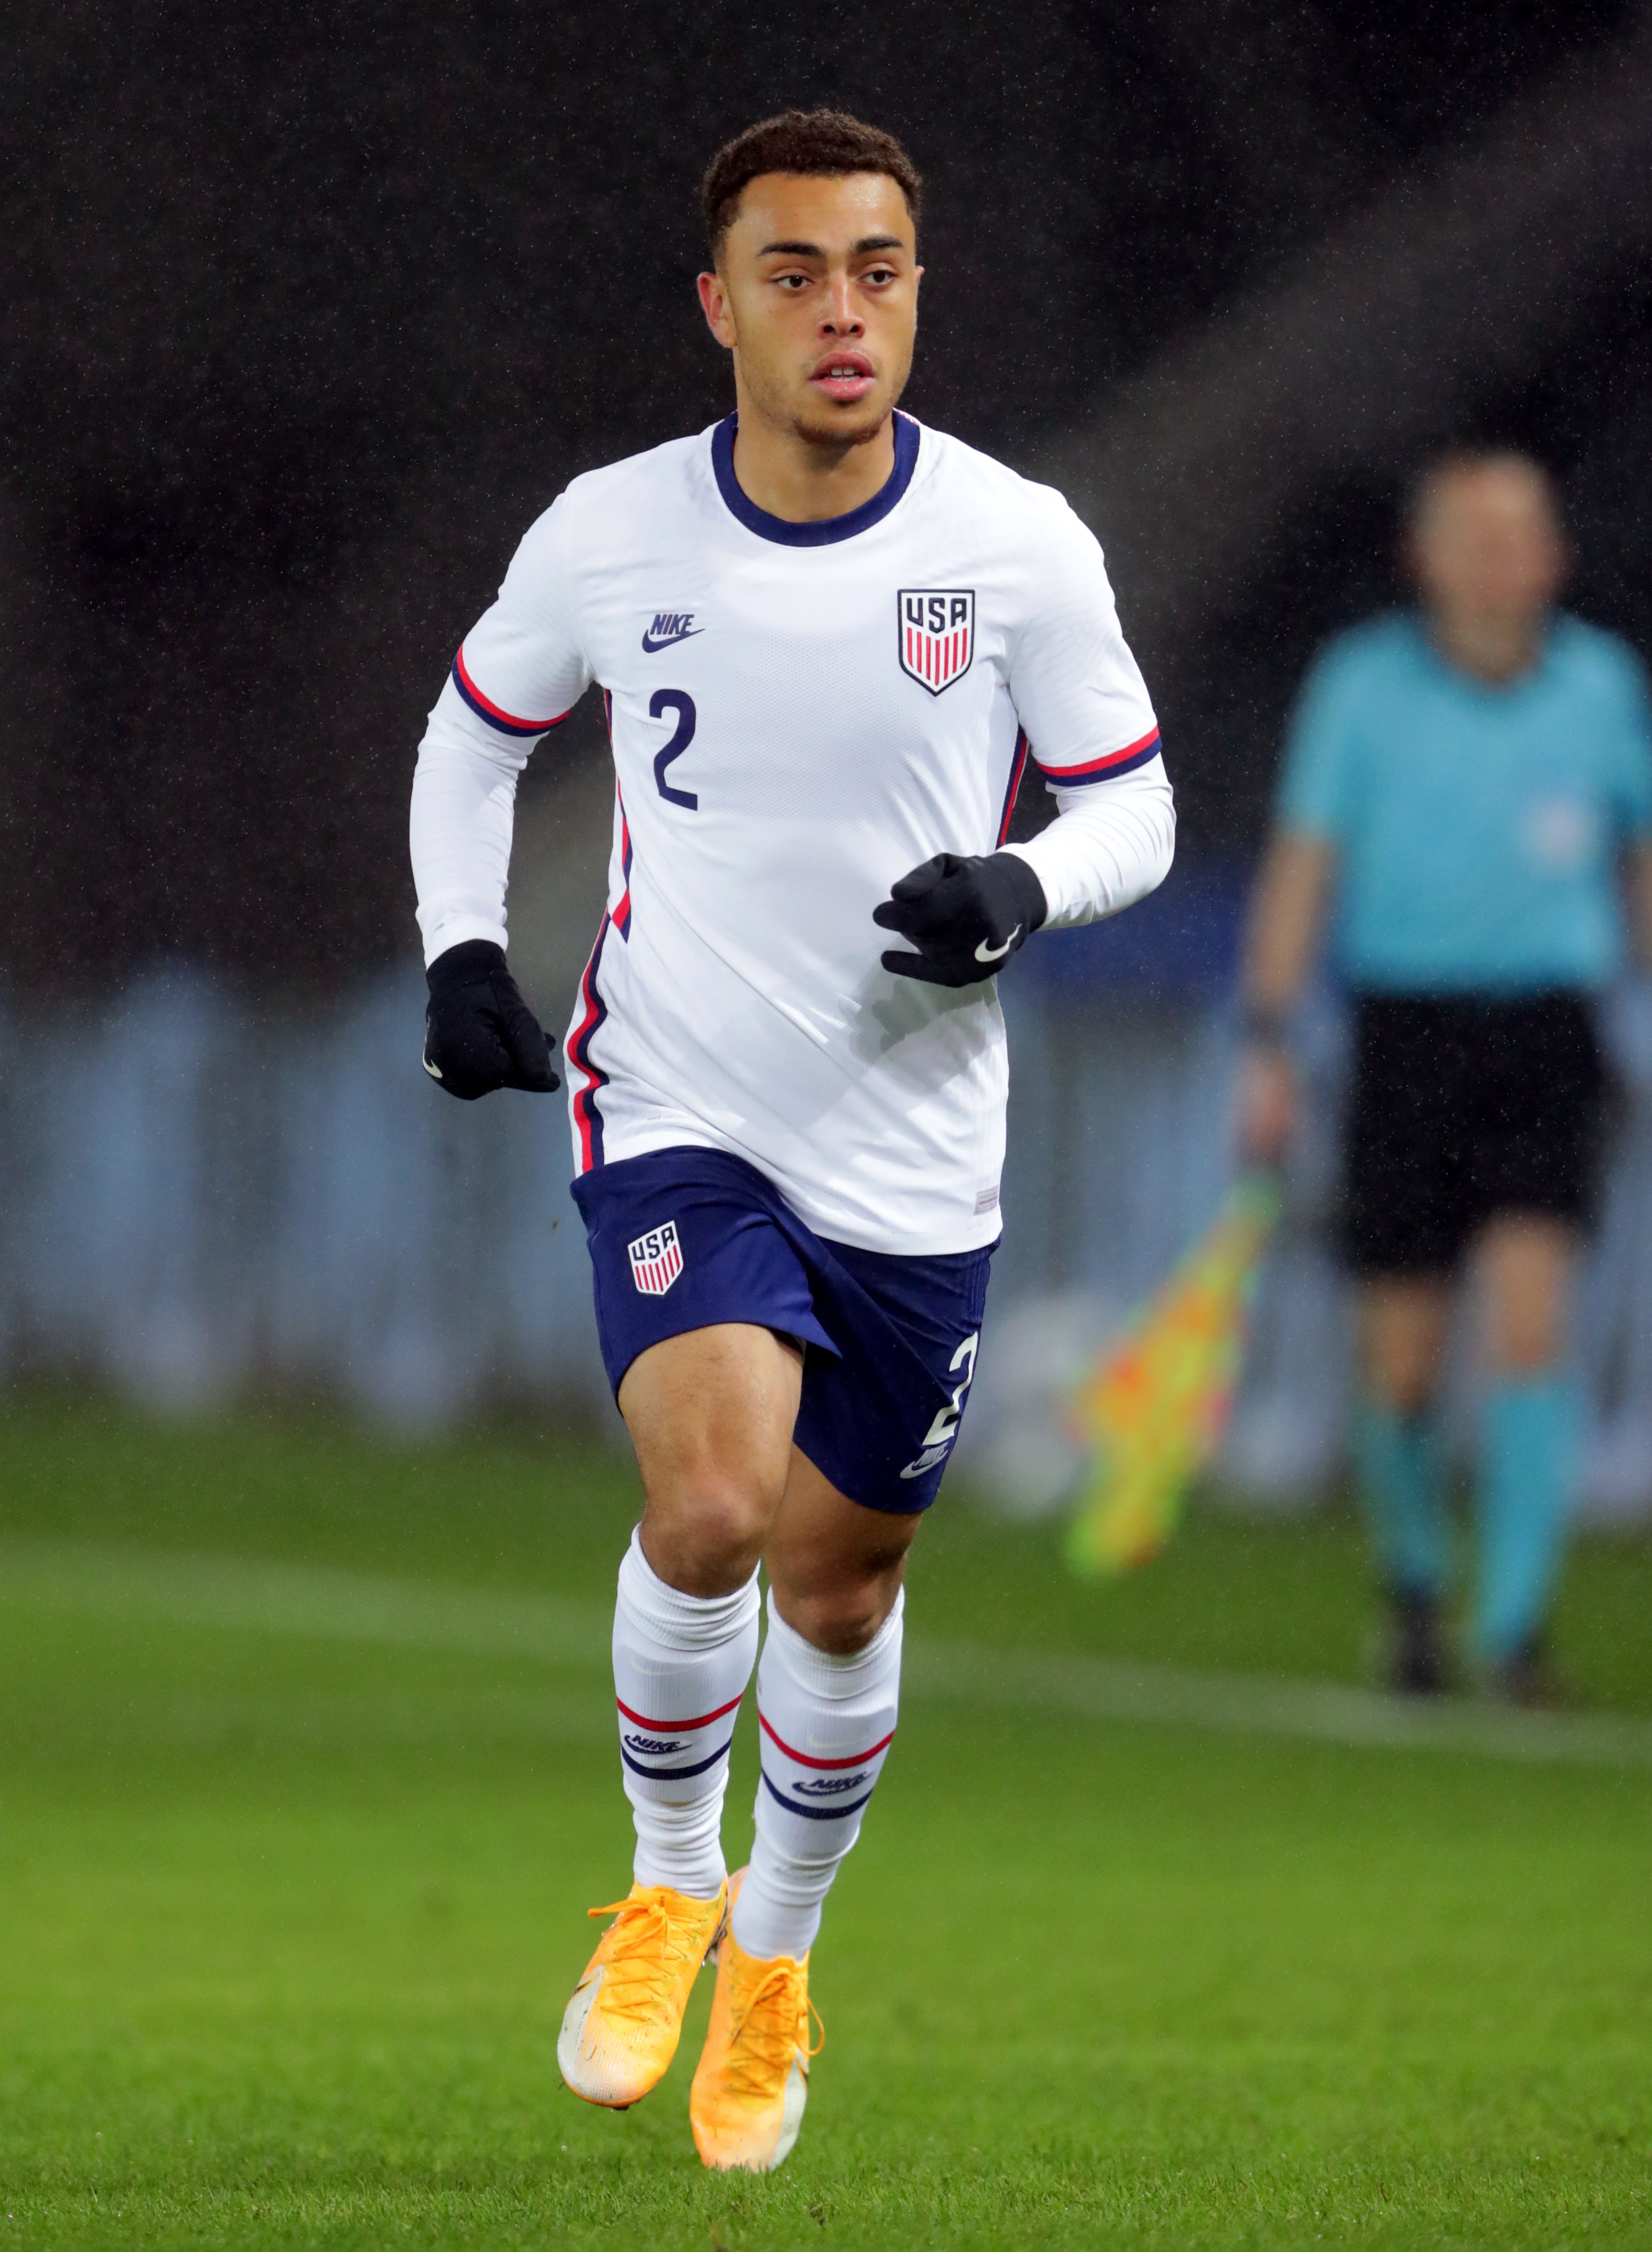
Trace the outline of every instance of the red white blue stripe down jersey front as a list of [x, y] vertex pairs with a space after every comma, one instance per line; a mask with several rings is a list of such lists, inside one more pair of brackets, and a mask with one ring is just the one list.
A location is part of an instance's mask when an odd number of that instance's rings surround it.
[[1100, 546], [1059, 495], [906, 415], [897, 415], [894, 474], [854, 513], [822, 523], [786, 523], [754, 507], [734, 476], [733, 421], [574, 480], [524, 537], [495, 603], [464, 640], [423, 740], [414, 794], [412, 842], [427, 959], [468, 938], [506, 942], [505, 895], [516, 778], [531, 750], [594, 682], [607, 696], [617, 788], [608, 907], [577, 994], [566, 1045], [574, 1161], [579, 1171], [684, 1143], [728, 1150], [758, 1167], [819, 1234], [866, 1249], [915, 1255], [972, 1249], [995, 1238], [1008, 1079], [1003, 1021], [993, 983], [957, 991], [889, 975], [879, 963], [888, 940], [871, 917], [896, 879], [937, 852], [988, 853], [1003, 844], [1017, 782], [1030, 757], [1058, 799], [1059, 818], [1019, 851], [1040, 875], [1053, 927], [1114, 913], [1155, 887], [1170, 864], [1175, 818], [1151, 705], [1119, 626]]

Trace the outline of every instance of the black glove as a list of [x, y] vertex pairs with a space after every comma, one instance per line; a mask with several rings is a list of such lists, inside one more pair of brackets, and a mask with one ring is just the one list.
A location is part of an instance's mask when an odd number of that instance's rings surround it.
[[1043, 886], [1030, 864], [1017, 854], [1002, 851], [989, 856], [962, 857], [946, 851], [920, 865], [893, 885], [891, 899], [872, 910], [878, 926], [898, 932], [919, 948], [918, 953], [885, 952], [880, 960], [887, 971], [949, 987], [965, 987], [990, 978], [1048, 915]]
[[503, 949], [493, 942], [474, 940], [460, 943], [440, 955], [427, 969], [428, 997], [423, 1059], [425, 1069], [447, 1092], [468, 1102], [500, 1088], [550, 1093], [559, 1087], [547, 1039], [508, 971]]

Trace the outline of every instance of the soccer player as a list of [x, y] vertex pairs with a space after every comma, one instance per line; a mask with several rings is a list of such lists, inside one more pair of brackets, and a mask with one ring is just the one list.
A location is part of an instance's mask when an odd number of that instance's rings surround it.
[[1627, 647], [1554, 608], [1567, 558], [1548, 481], [1526, 458], [1489, 452], [1455, 454], [1434, 464], [1418, 487], [1407, 531], [1420, 611], [1385, 617], [1342, 636], [1320, 657], [1301, 698], [1253, 916], [1246, 976], [1250, 1047], [1240, 1094], [1242, 1134], [1260, 1156], [1276, 1155], [1288, 1138], [1296, 1106], [1288, 1027], [1336, 894], [1336, 961], [1354, 992], [1354, 1074], [1346, 1125], [1346, 1253], [1360, 1283], [1363, 1376], [1355, 1459], [1392, 1615], [1391, 1682], [1403, 1692], [1433, 1692], [1448, 1684], [1440, 1620], [1448, 1564], [1436, 1400], [1454, 1281], [1475, 1253], [1486, 1288], [1489, 1366], [1480, 1436], [1479, 1574], [1472, 1629], [1473, 1655], [1492, 1691], [1521, 1703], [1545, 1697], [1542, 1644], [1576, 1463], [1579, 1406], [1565, 1361], [1567, 1289], [1600, 1139], [1603, 1075], [1589, 1005], [1622, 956], [1618, 866], [1625, 852], [1643, 928], [1652, 918], [1652, 748], [1642, 671]]
[[[768, 2170], [798, 2135], [811, 2052], [807, 1971], [825, 1895], [858, 1830], [896, 1728], [906, 1553], [941, 1482], [974, 1376], [998, 1204], [1008, 1068], [996, 974], [1035, 931], [1117, 912], [1161, 881], [1172, 855], [1173, 810], [1150, 703], [1119, 629], [1099, 546], [1059, 497], [896, 410], [913, 356], [919, 177], [896, 141], [843, 115], [822, 110], [768, 119], [718, 152], [702, 188], [712, 262], [698, 282], [705, 320], [732, 359], [736, 410], [716, 427], [574, 480], [524, 537], [494, 605], [464, 641], [429, 722], [416, 775], [411, 835], [429, 980], [426, 1068], [454, 1095], [555, 1086], [545, 1041], [506, 971], [504, 900], [515, 779], [532, 747], [593, 681], [603, 692], [617, 779], [609, 898], [566, 1036], [577, 1202], [587, 1227], [602, 1354], [641, 1468], [645, 1513], [621, 1566], [613, 1648], [623, 1784], [635, 1818], [635, 1876], [569, 2005], [558, 2049], [566, 2083], [587, 2101], [623, 2109], [646, 2094], [670, 2063], [692, 1981], [715, 1947], [716, 1998], [690, 2102], [696, 2144], [708, 2166]], [[718, 1835], [734, 1717], [756, 1666], [761, 1769], [750, 1868], [728, 1880]], [[1055, 793], [1059, 816], [1034, 843], [1004, 843], [1026, 759]], [[760, 1660], [759, 1561], [768, 1572], [767, 1628]]]

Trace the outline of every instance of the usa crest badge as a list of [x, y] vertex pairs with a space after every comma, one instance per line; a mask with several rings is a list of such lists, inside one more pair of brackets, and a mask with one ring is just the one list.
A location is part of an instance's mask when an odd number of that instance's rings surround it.
[[628, 1253], [635, 1288], [642, 1295], [663, 1296], [683, 1272], [684, 1262], [676, 1221], [669, 1221], [628, 1243]]
[[898, 594], [899, 655], [902, 670], [933, 695], [939, 695], [968, 671], [973, 659], [975, 596], [973, 589], [901, 590]]

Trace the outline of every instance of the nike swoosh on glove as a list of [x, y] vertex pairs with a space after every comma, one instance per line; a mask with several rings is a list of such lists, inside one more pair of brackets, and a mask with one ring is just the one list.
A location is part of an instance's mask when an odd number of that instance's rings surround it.
[[445, 1091], [468, 1102], [500, 1088], [552, 1093], [559, 1086], [546, 1035], [522, 997], [507, 968], [503, 949], [493, 942], [474, 940], [460, 943], [437, 956], [428, 966], [424, 1067]]
[[911, 941], [917, 953], [885, 952], [880, 960], [887, 971], [949, 987], [965, 987], [990, 978], [1045, 919], [1049, 909], [1042, 885], [1030, 864], [1016, 853], [1001, 851], [987, 856], [963, 857], [946, 851], [925, 862], [894, 884], [890, 899], [872, 910], [875, 923]]

